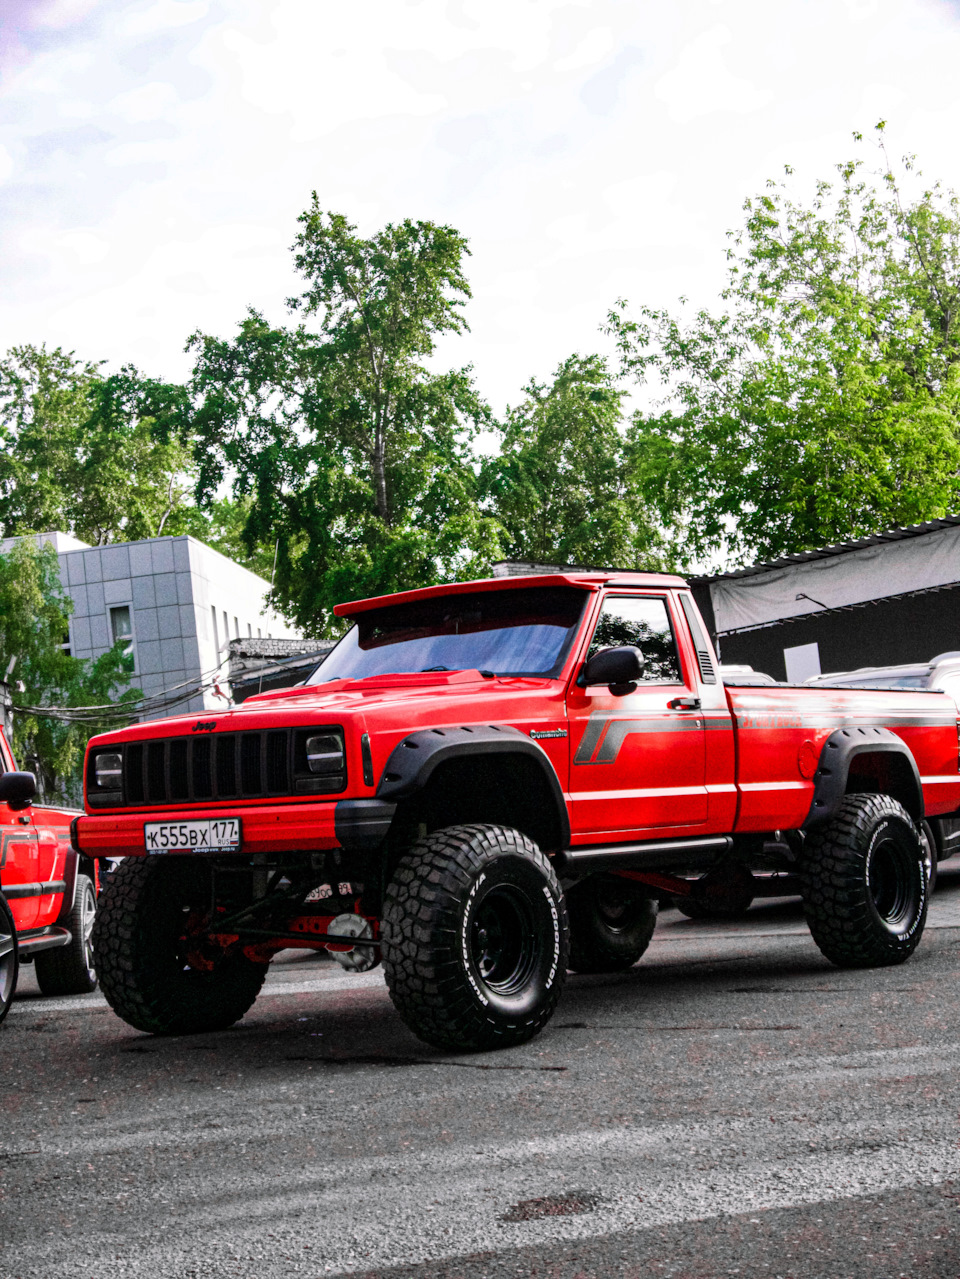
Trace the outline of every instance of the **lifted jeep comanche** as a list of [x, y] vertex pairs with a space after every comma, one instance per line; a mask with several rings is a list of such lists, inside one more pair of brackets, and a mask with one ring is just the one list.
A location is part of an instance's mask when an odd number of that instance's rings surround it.
[[609, 972], [635, 964], [651, 940], [659, 896], [691, 894], [707, 904], [750, 893], [754, 871], [783, 871], [801, 892], [813, 938], [831, 962], [852, 966], [902, 963], [919, 944], [928, 894], [917, 823], [960, 808], [957, 706], [942, 693], [725, 686], [689, 589], [679, 577], [648, 574], [568, 573], [434, 587], [337, 607], [354, 625], [305, 685], [249, 699], [234, 711], [148, 723], [92, 739], [86, 759], [86, 811], [73, 833], [85, 856], [126, 858], [106, 886], [95, 932], [96, 962], [104, 994], [121, 1017], [140, 1030], [171, 1034], [225, 1027], [241, 1017], [257, 997], [272, 956], [286, 947], [327, 948], [346, 968], [365, 969], [382, 962], [393, 1003], [413, 1032], [434, 1045], [459, 1050], [518, 1044], [542, 1030], [557, 1005], [566, 971]]

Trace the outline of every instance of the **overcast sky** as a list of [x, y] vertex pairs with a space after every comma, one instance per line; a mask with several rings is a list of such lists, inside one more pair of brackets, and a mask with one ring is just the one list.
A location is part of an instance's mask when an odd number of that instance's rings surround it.
[[916, 151], [926, 173], [960, 189], [960, 5], [938, 0], [418, 0], [1, 0], [0, 24], [0, 346], [41, 341], [169, 378], [185, 374], [184, 339], [195, 328], [227, 335], [250, 304], [281, 322], [284, 298], [296, 289], [288, 251], [311, 190], [366, 232], [404, 216], [449, 222], [470, 238], [471, 334], [445, 344], [448, 362], [475, 363], [480, 388], [501, 408], [531, 375], [546, 376], [568, 353], [599, 348], [598, 324], [615, 298], [664, 305], [682, 294], [709, 304], [723, 281], [725, 231], [739, 223], [741, 201], [789, 162], [810, 182], [852, 152], [851, 134], [886, 118], [891, 152]]

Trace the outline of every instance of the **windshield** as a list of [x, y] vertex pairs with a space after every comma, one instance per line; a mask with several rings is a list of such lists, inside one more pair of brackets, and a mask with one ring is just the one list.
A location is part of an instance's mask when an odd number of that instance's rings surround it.
[[539, 587], [454, 594], [385, 607], [365, 613], [309, 679], [308, 684], [319, 684], [342, 678], [361, 679], [384, 674], [477, 669], [499, 675], [557, 676], [575, 637], [589, 593], [572, 587]]

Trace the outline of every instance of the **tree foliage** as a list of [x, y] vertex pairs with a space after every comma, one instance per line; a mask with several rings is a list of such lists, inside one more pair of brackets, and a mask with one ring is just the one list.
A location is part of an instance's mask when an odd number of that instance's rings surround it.
[[702, 558], [724, 547], [738, 559], [769, 558], [943, 515], [960, 506], [960, 210], [956, 197], [934, 185], [907, 201], [881, 149], [883, 172], [871, 177], [860, 158], [838, 166], [838, 180], [818, 183], [812, 202], [792, 200], [786, 182], [771, 183], [762, 195], [745, 203], [745, 226], [730, 240], [728, 284], [721, 313], [700, 312], [688, 319], [648, 308], [632, 319], [620, 304], [608, 317], [626, 372], [663, 393], [657, 410], [636, 415], [632, 434], [635, 487], [667, 518], [684, 522], [689, 551]]
[[189, 438], [190, 405], [186, 389], [142, 378], [133, 367], [106, 377], [98, 364], [79, 362], [71, 353], [27, 345], [13, 348], [0, 362], [0, 529], [3, 535], [60, 530], [97, 545], [176, 532], [189, 505], [192, 459]]
[[76, 800], [80, 793], [79, 772], [87, 739], [95, 733], [125, 722], [123, 704], [137, 700], [139, 692], [129, 688], [121, 644], [92, 662], [74, 658], [64, 649], [72, 603], [60, 584], [57, 555], [49, 544], [38, 547], [33, 539], [21, 539], [7, 555], [0, 555], [0, 676], [14, 659], [11, 685], [23, 685], [13, 695], [17, 707], [62, 707], [101, 706], [118, 700], [121, 706], [85, 723], [67, 723], [21, 710], [14, 717], [14, 753], [23, 766], [36, 770], [44, 796]]
[[560, 364], [551, 383], [529, 382], [519, 405], [508, 410], [502, 431], [501, 451], [485, 467], [484, 480], [495, 515], [505, 529], [504, 545], [509, 556], [544, 563], [608, 565], [651, 569], [662, 568], [670, 555], [662, 534], [650, 521], [631, 483], [632, 451], [624, 433], [624, 392], [602, 357], [574, 355]]
[[201, 442], [199, 496], [208, 501], [228, 477], [246, 512], [243, 538], [250, 553], [276, 554], [277, 601], [307, 633], [321, 634], [331, 625], [333, 604], [343, 599], [407, 588], [475, 571], [499, 552], [496, 523], [481, 512], [469, 443], [489, 416], [467, 369], [435, 373], [425, 366], [439, 335], [465, 329], [461, 307], [470, 293], [462, 269], [467, 244], [452, 228], [408, 220], [363, 239], [343, 216], [322, 212], [315, 194], [295, 240], [295, 264], [306, 286], [288, 305], [300, 319], [296, 327], [275, 327], [251, 310], [232, 341], [196, 334], [191, 342], [196, 354], [193, 387], [199, 406], [196, 424]]

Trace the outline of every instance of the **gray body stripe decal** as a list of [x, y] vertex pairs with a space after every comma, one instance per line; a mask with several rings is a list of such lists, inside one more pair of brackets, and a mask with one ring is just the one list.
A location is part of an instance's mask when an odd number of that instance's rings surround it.
[[[710, 713], [699, 712], [699, 718], [692, 715], [667, 719], [652, 716], [644, 719], [620, 719], [606, 715], [592, 715], [574, 756], [574, 764], [598, 764], [615, 762], [626, 736], [645, 733], [667, 733], [710, 730], [733, 730], [733, 719], [723, 716], [710, 718]], [[922, 716], [893, 714], [882, 719], [846, 716], [823, 716], [799, 715], [788, 707], [737, 715], [737, 730], [781, 728], [817, 729], [851, 727], [954, 727], [958, 721], [952, 716]], [[786, 718], [797, 719], [795, 724], [781, 723]], [[595, 760], [593, 755], [602, 738], [602, 744]]]
[[[599, 763], [609, 763], [615, 760], [626, 736], [640, 733], [669, 733], [694, 731], [703, 732], [702, 716], [691, 715], [667, 719], [652, 717], [641, 719], [617, 719], [612, 716], [591, 716], [574, 758], [574, 764]], [[707, 723], [707, 727], [722, 727], [732, 730], [732, 720], [726, 719]], [[591, 758], [602, 737], [603, 742], [596, 760]]]
[[[769, 728], [786, 726], [769, 722], [787, 718], [798, 719], [797, 728], [834, 728], [849, 727], [853, 728], [896, 727], [933, 727], [952, 728], [959, 722], [954, 717], [906, 716], [891, 715], [880, 718], [868, 718], [864, 716], [813, 716], [788, 710], [783, 710], [747, 712], [737, 716], [738, 726], [746, 728], [753, 727]], [[750, 721], [767, 721], [754, 724]]]

